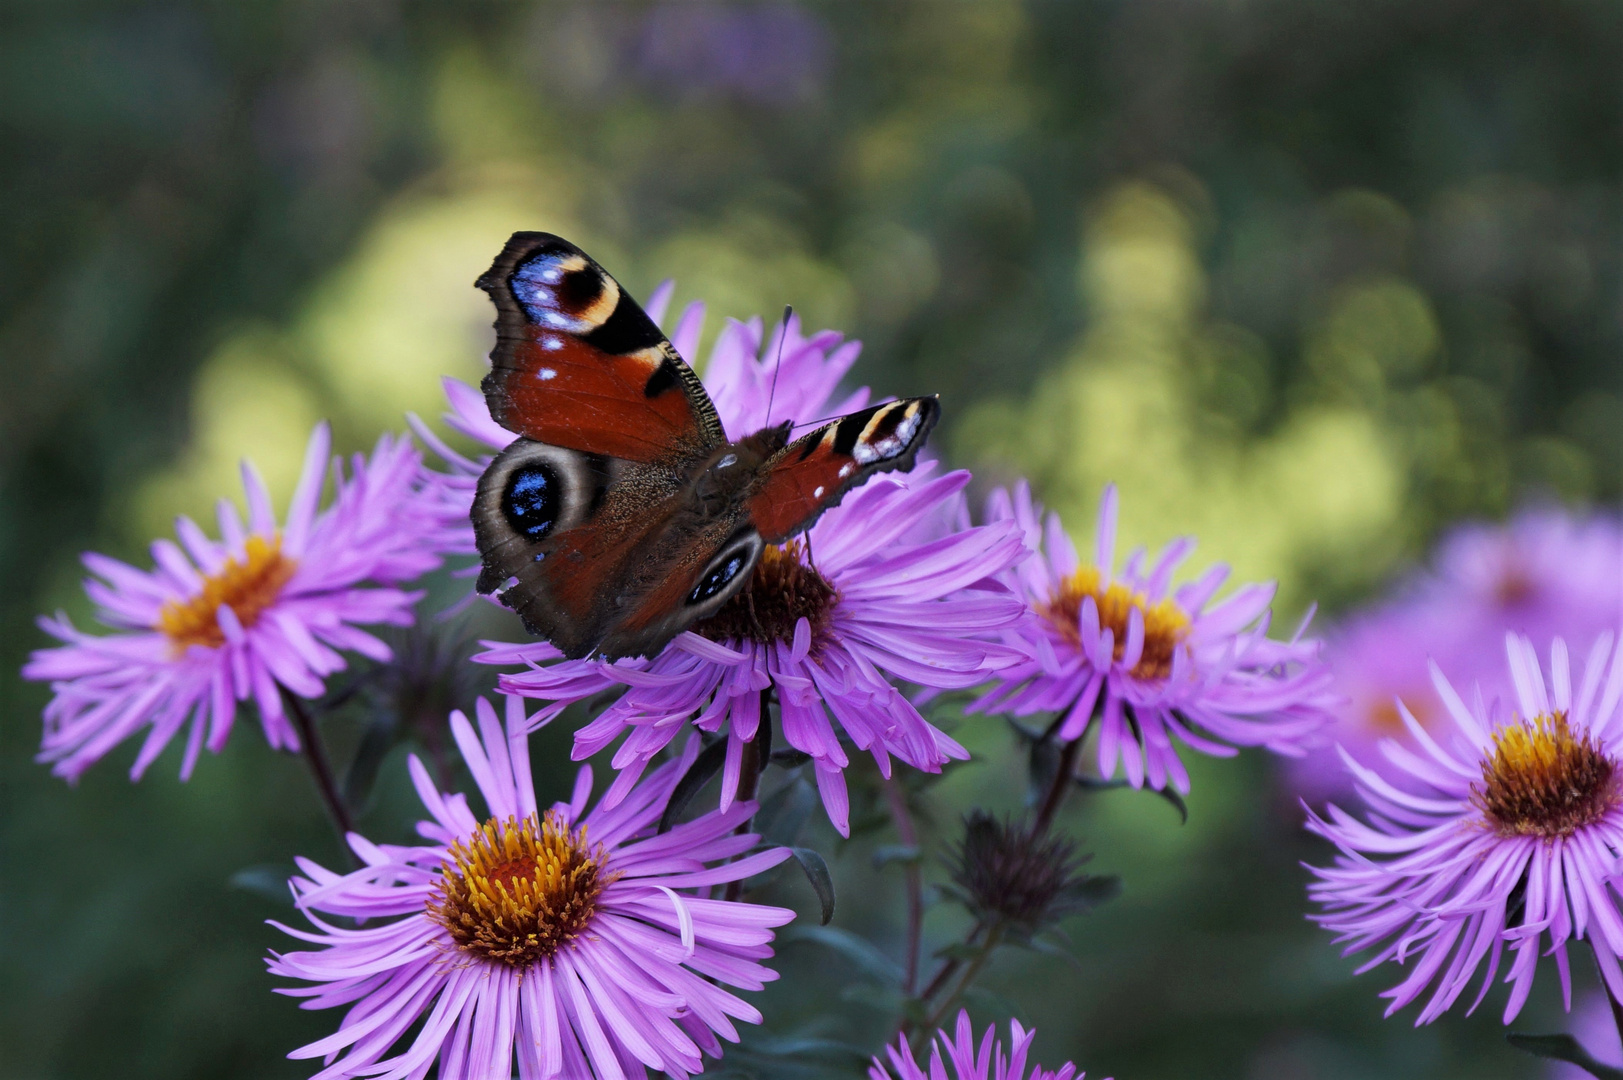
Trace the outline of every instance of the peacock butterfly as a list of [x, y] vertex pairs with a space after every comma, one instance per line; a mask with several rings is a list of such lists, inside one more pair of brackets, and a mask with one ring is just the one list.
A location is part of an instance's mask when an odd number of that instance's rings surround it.
[[764, 548], [800, 534], [849, 490], [880, 470], [909, 470], [940, 412], [936, 397], [882, 403], [833, 421], [791, 442], [789, 422], [729, 442], [701, 381], [656, 325], [610, 275], [575, 246], [550, 233], [516, 232], [477, 284], [497, 306], [497, 340], [482, 387], [493, 419], [520, 437], [496, 457], [480, 478], [470, 514], [482, 563], [477, 590], [494, 593], [567, 657], [653, 655], [690, 624], [714, 612], [746, 585]]

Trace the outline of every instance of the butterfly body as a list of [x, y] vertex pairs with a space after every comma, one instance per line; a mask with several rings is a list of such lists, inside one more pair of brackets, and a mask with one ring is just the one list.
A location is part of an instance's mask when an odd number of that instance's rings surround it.
[[480, 480], [470, 516], [483, 565], [476, 588], [499, 595], [531, 629], [571, 657], [652, 655], [686, 627], [714, 612], [746, 585], [762, 550], [800, 533], [850, 488], [880, 469], [910, 468], [939, 412], [934, 397], [886, 403], [832, 422], [791, 443], [787, 422], [730, 442], [698, 377], [631, 297], [599, 266], [568, 242], [545, 233], [517, 233], [478, 284], [496, 302], [498, 339], [483, 386], [493, 418], [520, 436], [492, 462]]

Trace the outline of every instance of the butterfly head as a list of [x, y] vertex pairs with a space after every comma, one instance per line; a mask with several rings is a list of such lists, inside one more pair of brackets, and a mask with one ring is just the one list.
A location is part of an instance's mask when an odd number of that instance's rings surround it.
[[759, 430], [740, 441], [739, 445], [748, 447], [764, 461], [788, 445], [794, 422], [787, 420], [780, 424]]

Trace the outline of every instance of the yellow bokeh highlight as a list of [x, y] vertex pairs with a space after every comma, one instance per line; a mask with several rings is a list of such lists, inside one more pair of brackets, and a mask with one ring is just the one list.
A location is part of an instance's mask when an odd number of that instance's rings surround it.
[[407, 411], [431, 418], [443, 410], [442, 374], [477, 383], [487, 369], [494, 314], [487, 296], [473, 286], [514, 231], [537, 230], [561, 233], [591, 252], [641, 298], [664, 276], [679, 280], [678, 304], [699, 297], [709, 305], [705, 348], [727, 318], [773, 317], [792, 302], [807, 327], [848, 326], [856, 308], [852, 287], [839, 268], [812, 254], [802, 234], [771, 209], [771, 197], [736, 205], [721, 219], [672, 234], [640, 259], [582, 225], [577, 209], [588, 193], [599, 217], [615, 217], [614, 188], [594, 181], [591, 166], [545, 136], [552, 121], [538, 99], [497, 78], [475, 48], [449, 47], [432, 91], [430, 115], [446, 166], [384, 204], [359, 235], [349, 255], [312, 286], [305, 302], [283, 326], [255, 324], [229, 336], [200, 368], [193, 394], [190, 440], [171, 466], [142, 485], [127, 516], [138, 536], [167, 533], [175, 513], [206, 514], [219, 494], [238, 492], [237, 465], [246, 456], [254, 461], [279, 505], [294, 486], [309, 430], [320, 417], [332, 418], [340, 445], [366, 447], [384, 430], [401, 430]]
[[297, 330], [307, 346], [310, 362], [352, 424], [371, 432], [400, 426], [407, 410], [430, 416], [442, 408], [440, 378], [445, 373], [476, 383], [485, 371], [494, 315], [488, 296], [472, 286], [520, 222], [567, 230], [560, 218], [508, 191], [475, 190], [455, 195], [408, 200], [381, 215], [348, 260], [333, 273], [314, 298]]
[[124, 514], [137, 538], [170, 534], [175, 515], [184, 514], [212, 523], [214, 503], [224, 495], [243, 505], [239, 463], [249, 457], [281, 505], [297, 481], [311, 429], [323, 414], [317, 388], [297, 363], [285, 336], [271, 327], [258, 323], [233, 333], [203, 364], [194, 380], [191, 398], [191, 438], [171, 467], [146, 479], [136, 490]]
[[799, 235], [774, 217], [758, 210], [734, 210], [724, 221], [677, 233], [654, 248], [646, 261], [652, 278], [674, 278], [677, 287], [671, 310], [673, 317], [689, 299], [703, 300], [708, 311], [699, 356], [686, 358], [702, 371], [704, 358], [726, 318], [745, 320], [758, 316], [771, 323], [792, 303], [803, 328], [848, 327], [855, 304], [850, 286], [838, 269], [808, 253]]
[[[1200, 539], [1201, 561], [1227, 560], [1242, 580], [1279, 580], [1282, 608], [1298, 609], [1308, 601], [1307, 584], [1334, 577], [1339, 584], [1374, 579], [1399, 551], [1395, 529], [1404, 499], [1403, 461], [1362, 395], [1307, 395], [1263, 434], [1251, 434], [1215, 401], [1240, 400], [1239, 412], [1257, 411], [1248, 397], [1263, 393], [1261, 345], [1243, 330], [1205, 318], [1206, 280], [1198, 258], [1193, 217], [1170, 194], [1152, 185], [1133, 182], [1109, 194], [1089, 216], [1078, 279], [1088, 327], [1067, 357], [1042, 378], [1028, 401], [994, 400], [974, 408], [960, 427], [959, 447], [967, 458], [1005, 474], [1024, 473], [1077, 537], [1091, 542], [1091, 521], [1102, 486], [1114, 480], [1122, 488], [1120, 552], [1136, 544], [1159, 545], [1181, 533]], [[1351, 314], [1327, 320], [1325, 355], [1383, 366], [1420, 364], [1435, 346], [1435, 325], [1422, 319], [1408, 295], [1388, 282], [1348, 300], [1382, 324], [1372, 328]]]
[[192, 395], [191, 438], [172, 465], [142, 485], [127, 516], [136, 535], [166, 534], [175, 514], [204, 515], [222, 493], [240, 497], [239, 462], [247, 457], [257, 466], [278, 505], [283, 505], [296, 481], [310, 430], [321, 417], [333, 419], [340, 444], [368, 447], [381, 431], [403, 429], [406, 411], [434, 417], [443, 409], [442, 374], [477, 382], [485, 370], [495, 316], [487, 296], [473, 285], [514, 230], [541, 229], [581, 237], [573, 212], [577, 178], [570, 162], [554, 155], [544, 163], [524, 160], [524, 146], [507, 137], [530, 123], [519, 95], [499, 93], [467, 53], [453, 51], [441, 70], [432, 112], [450, 163], [443, 172], [387, 201], [361, 233], [350, 254], [313, 285], [304, 304], [285, 325], [254, 324], [229, 335], [199, 370]]

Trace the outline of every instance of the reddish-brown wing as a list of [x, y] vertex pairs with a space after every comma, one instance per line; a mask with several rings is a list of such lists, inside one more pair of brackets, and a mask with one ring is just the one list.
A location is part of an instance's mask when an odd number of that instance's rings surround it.
[[767, 544], [781, 543], [810, 526], [822, 512], [838, 503], [845, 492], [881, 470], [911, 470], [917, 454], [940, 415], [936, 397], [894, 401], [854, 413], [818, 429], [785, 447], [765, 465], [763, 483], [747, 502], [748, 516]]
[[492, 369], [482, 384], [492, 416], [510, 431], [549, 445], [640, 462], [666, 461], [673, 465], [697, 459], [726, 442], [721, 425], [699, 379], [649, 317], [609, 274], [573, 245], [549, 233], [515, 233], [491, 267], [477, 282], [497, 305], [497, 343], [491, 354]]

